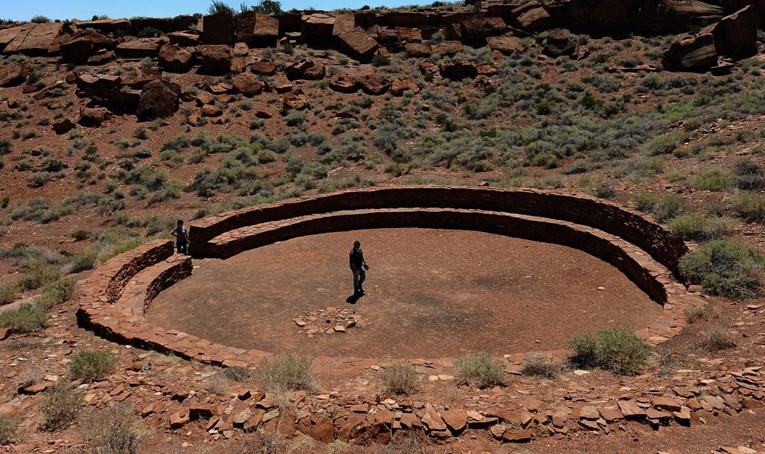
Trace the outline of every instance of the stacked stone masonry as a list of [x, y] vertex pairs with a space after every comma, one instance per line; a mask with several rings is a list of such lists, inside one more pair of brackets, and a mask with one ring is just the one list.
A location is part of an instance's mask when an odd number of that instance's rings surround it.
[[[638, 335], [655, 346], [677, 335], [686, 324], [686, 308], [706, 303], [677, 280], [666, 264], [674, 266], [687, 247], [650, 220], [611, 203], [577, 195], [534, 191], [504, 191], [489, 189], [439, 188], [389, 188], [351, 191], [251, 208], [196, 221], [190, 226], [195, 257], [227, 257], [249, 249], [293, 237], [340, 230], [404, 226], [477, 230], [563, 244], [584, 250], [616, 266], [663, 307], [662, 314]], [[699, 386], [692, 390], [676, 389], [666, 393], [591, 405], [578, 403], [554, 409], [523, 403], [516, 409], [486, 410], [438, 409], [424, 402], [363, 401], [339, 396], [292, 395], [303, 409], [295, 419], [297, 429], [321, 441], [386, 442], [395, 430], [417, 430], [439, 439], [457, 436], [469, 429], [485, 429], [501, 441], [526, 441], [546, 433], [566, 433], [570, 430], [605, 430], [613, 421], [632, 420], [656, 426], [673, 423], [691, 424], [694, 412], [733, 413], [761, 405], [763, 397], [763, 375], [758, 367], [740, 371], [728, 371], [713, 379], [699, 377]], [[78, 321], [109, 340], [167, 353], [208, 364], [227, 367], [254, 367], [273, 354], [255, 349], [246, 350], [218, 344], [181, 332], [153, 325], [144, 316], [157, 293], [192, 274], [192, 258], [173, 254], [172, 241], [155, 241], [116, 257], [100, 267], [82, 284]], [[253, 405], [246, 421], [236, 423], [236, 429], [255, 430], [268, 412], [279, 411], [269, 406], [267, 394], [244, 398]], [[211, 426], [227, 427], [230, 422], [186, 405], [176, 417], [183, 421], [183, 414], [206, 414]], [[319, 358], [323, 362], [368, 367], [375, 363], [363, 358]], [[313, 411], [330, 401], [341, 409], [334, 419]], [[529, 358], [525, 353], [508, 354], [508, 360], [517, 363]], [[565, 358], [567, 351], [546, 352], [552, 358]], [[450, 358], [427, 360], [429, 364], [450, 364]], [[626, 240], [633, 239], [652, 253]]]

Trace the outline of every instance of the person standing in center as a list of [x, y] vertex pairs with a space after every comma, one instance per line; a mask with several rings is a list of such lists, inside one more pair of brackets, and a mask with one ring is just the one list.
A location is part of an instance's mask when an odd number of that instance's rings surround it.
[[363, 285], [366, 277], [365, 271], [369, 269], [369, 267], [365, 261], [359, 240], [354, 242], [353, 248], [350, 252], [349, 257], [349, 264], [353, 275], [354, 291], [354, 295], [364, 295]]

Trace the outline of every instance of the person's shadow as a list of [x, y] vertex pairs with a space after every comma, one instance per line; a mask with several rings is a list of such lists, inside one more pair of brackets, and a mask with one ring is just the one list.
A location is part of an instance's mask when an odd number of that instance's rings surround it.
[[356, 304], [358, 301], [360, 299], [365, 295], [356, 293], [347, 298], [346, 301], [349, 304]]

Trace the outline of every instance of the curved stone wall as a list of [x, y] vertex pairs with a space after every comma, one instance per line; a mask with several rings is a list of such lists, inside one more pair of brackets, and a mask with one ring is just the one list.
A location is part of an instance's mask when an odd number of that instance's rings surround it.
[[248, 208], [215, 216], [190, 223], [191, 252], [194, 257], [204, 257], [210, 254], [210, 241], [225, 232], [249, 226], [317, 214], [339, 211], [396, 208], [441, 208], [470, 209], [529, 215], [566, 221], [598, 229], [624, 239], [645, 251], [658, 262], [670, 269], [678, 279], [684, 280], [678, 266], [679, 260], [687, 251], [686, 243], [646, 217], [609, 202], [586, 196], [556, 192], [522, 189], [504, 190], [485, 188], [416, 187], [392, 187], [354, 190]]
[[[669, 265], [676, 265], [686, 246], [660, 226], [641, 216], [609, 203], [586, 197], [531, 191], [503, 191], [487, 189], [416, 188], [383, 189], [351, 191], [226, 213], [192, 223], [192, 244], [195, 256], [226, 258], [246, 250], [295, 237], [335, 231], [387, 227], [414, 227], [474, 230], [560, 244], [585, 251], [617, 267], [653, 299], [664, 306], [661, 316], [638, 334], [652, 344], [658, 344], [678, 334], [686, 323], [686, 309], [692, 305], [703, 305], [704, 301], [675, 279]], [[82, 285], [78, 319], [81, 324], [112, 340], [161, 351], [215, 365], [252, 366], [272, 353], [252, 349], [246, 350], [218, 344], [184, 333], [150, 324], [145, 318], [146, 309], [159, 292], [190, 275], [193, 267], [191, 257], [173, 255], [172, 241], [156, 241], [116, 257], [97, 269]], [[390, 208], [398, 200], [403, 207]], [[515, 213], [533, 211], [536, 216]], [[454, 205], [450, 207], [434, 207], [430, 205]], [[651, 250], [648, 254], [640, 245]]]

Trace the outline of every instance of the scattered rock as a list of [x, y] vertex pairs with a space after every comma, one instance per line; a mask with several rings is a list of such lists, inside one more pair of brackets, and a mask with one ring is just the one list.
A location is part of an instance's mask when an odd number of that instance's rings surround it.
[[68, 118], [62, 118], [53, 123], [53, 130], [59, 135], [65, 134], [76, 127], [75, 123]]
[[212, 75], [221, 75], [230, 72], [232, 64], [232, 57], [230, 47], [225, 45], [204, 45], [197, 48], [199, 58], [201, 63], [200, 72]]
[[8, 62], [0, 66], [0, 86], [5, 87], [17, 86], [23, 83], [27, 80], [28, 72], [28, 68], [26, 64], [14, 62]]
[[160, 67], [171, 72], [183, 73], [187, 72], [191, 69], [193, 62], [193, 54], [186, 49], [173, 44], [166, 44], [161, 47], [158, 53], [158, 62]]
[[234, 77], [232, 81], [233, 88], [238, 92], [243, 94], [246, 96], [253, 96], [261, 93], [266, 85], [257, 77], [251, 74], [243, 73], [245, 74], [240, 74]]
[[145, 85], [142, 90], [138, 107], [137, 114], [139, 121], [148, 121], [160, 118], [166, 118], [171, 116], [178, 110], [179, 104], [180, 89], [177, 85], [159, 80], [155, 80]]

